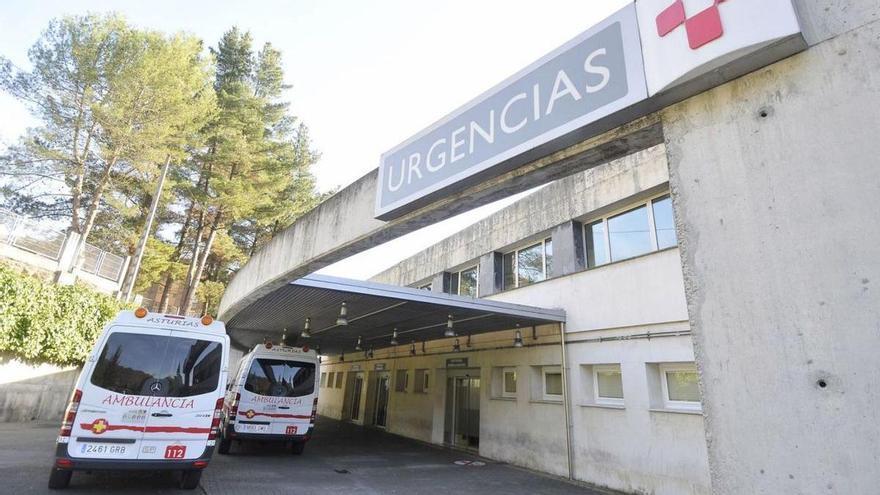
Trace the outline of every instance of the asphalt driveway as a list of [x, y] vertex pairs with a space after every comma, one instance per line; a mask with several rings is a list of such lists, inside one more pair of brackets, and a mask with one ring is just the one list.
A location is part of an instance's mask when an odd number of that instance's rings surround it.
[[77, 494], [158, 494], [183, 493], [268, 495], [279, 494], [440, 494], [459, 495], [492, 493], [561, 495], [565, 494], [596, 495], [603, 493], [514, 467], [455, 451], [438, 448], [379, 431], [321, 418], [318, 422], [315, 434], [302, 456], [295, 456], [276, 446], [255, 444], [234, 447], [230, 456], [216, 455], [203, 475], [200, 488], [195, 491], [178, 490], [171, 473], [75, 473], [69, 489], [59, 492], [47, 490], [46, 484], [58, 429], [58, 425], [9, 423], [0, 424], [0, 476], [3, 493], [28, 494], [64, 493]]

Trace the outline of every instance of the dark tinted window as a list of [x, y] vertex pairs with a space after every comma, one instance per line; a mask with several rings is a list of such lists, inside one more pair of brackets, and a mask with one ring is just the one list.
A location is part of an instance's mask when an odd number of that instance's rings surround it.
[[199, 395], [214, 391], [218, 385], [222, 356], [221, 343], [188, 338], [116, 332], [109, 337], [92, 374], [91, 383], [99, 387], [123, 394], [170, 397], [183, 397]]
[[313, 394], [315, 382], [315, 364], [283, 360], [277, 360], [260, 358], [254, 360], [249, 371], [245, 385], [247, 391], [260, 395], [278, 397], [298, 397]]

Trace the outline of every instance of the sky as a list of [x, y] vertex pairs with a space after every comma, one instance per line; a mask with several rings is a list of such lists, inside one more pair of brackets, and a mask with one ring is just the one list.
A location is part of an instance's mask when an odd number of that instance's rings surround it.
[[[0, 53], [21, 68], [29, 67], [27, 52], [51, 19], [65, 15], [115, 11], [121, 13], [134, 25], [168, 32], [185, 31], [200, 37], [211, 47], [233, 24], [252, 33], [257, 48], [267, 41], [282, 52], [292, 112], [308, 125], [313, 143], [323, 156], [314, 169], [320, 191], [324, 191], [350, 184], [378, 166], [380, 155], [629, 3], [625, 0], [546, 0], [542, 1], [458, 0], [429, 2], [408, 0], [341, 1], [321, 0], [238, 2], [225, 0], [151, 1], [52, 0], [36, 2], [5, 0], [0, 1]], [[321, 273], [364, 279], [456, 232], [517, 199], [518, 195], [435, 224], [325, 268]], [[27, 127], [38, 124], [19, 102], [0, 92], [0, 143], [14, 143]]]

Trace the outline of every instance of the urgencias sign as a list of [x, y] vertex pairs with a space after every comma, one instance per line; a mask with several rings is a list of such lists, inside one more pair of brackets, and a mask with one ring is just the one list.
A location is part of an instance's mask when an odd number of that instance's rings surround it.
[[790, 0], [707, 0], [686, 0], [637, 0], [400, 145], [382, 155], [379, 170], [375, 218], [390, 220], [446, 195], [494, 177], [571, 144], [571, 136], [584, 139], [803, 49], [805, 45]]

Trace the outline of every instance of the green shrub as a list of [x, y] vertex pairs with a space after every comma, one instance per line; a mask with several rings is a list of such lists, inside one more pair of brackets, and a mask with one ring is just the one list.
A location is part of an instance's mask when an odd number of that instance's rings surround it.
[[9, 353], [29, 362], [50, 363], [61, 365], [82, 364], [106, 323], [120, 311], [129, 307], [108, 296], [81, 285], [70, 285], [64, 286], [45, 283], [34, 277], [19, 272], [0, 262], [0, 351]]

